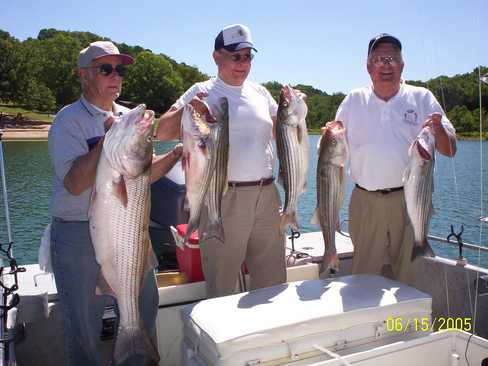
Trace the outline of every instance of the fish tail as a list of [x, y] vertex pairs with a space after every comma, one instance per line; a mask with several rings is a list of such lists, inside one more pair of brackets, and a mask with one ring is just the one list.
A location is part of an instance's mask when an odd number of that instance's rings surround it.
[[424, 243], [414, 243], [414, 244], [411, 257], [411, 261], [413, 261], [417, 258], [420, 257], [434, 257], [435, 255], [429, 243], [428, 243], [426, 239]]
[[189, 223], [188, 221], [186, 233], [184, 239], [184, 243], [189, 243], [189, 239], [192, 233], [196, 230], [197, 230], [198, 224], [195, 224], [191, 219]]
[[209, 222], [208, 225], [207, 229], [203, 236], [202, 240], [207, 240], [211, 238], [214, 238], [218, 240], [223, 243], [225, 242], [225, 238], [223, 225], [221, 219], [217, 220], [219, 221], [213, 222]]
[[135, 355], [144, 357], [145, 361], [144, 365], [149, 365], [154, 366], [159, 364], [159, 359], [160, 359], [158, 351], [156, 347], [146, 331], [138, 327], [131, 327], [129, 328], [119, 328], [114, 348], [113, 357], [113, 364], [118, 365], [120, 364], [130, 357]]
[[319, 275], [326, 277], [329, 275], [333, 275], [340, 271], [340, 261], [337, 253], [331, 253], [329, 254], [324, 254], [320, 267], [319, 271]]
[[281, 232], [285, 232], [288, 226], [292, 228], [293, 230], [298, 231], [299, 229], [298, 221], [296, 216], [296, 212], [291, 212], [293, 213], [284, 214], [281, 216], [280, 223]]

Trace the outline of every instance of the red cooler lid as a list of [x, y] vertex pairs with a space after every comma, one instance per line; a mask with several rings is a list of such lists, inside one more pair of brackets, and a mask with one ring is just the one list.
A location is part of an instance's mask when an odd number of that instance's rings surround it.
[[[182, 237], [183, 238], [185, 237], [187, 229], [187, 224], [179, 224], [181, 225], [177, 225], [176, 228], [178, 235]], [[188, 240], [189, 243], [192, 244], [199, 244], [198, 230], [195, 230], [191, 235]]]

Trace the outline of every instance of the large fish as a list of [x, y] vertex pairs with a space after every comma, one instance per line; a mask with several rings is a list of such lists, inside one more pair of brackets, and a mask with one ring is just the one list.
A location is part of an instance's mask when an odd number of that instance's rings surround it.
[[226, 188], [227, 179], [228, 143], [229, 141], [227, 99], [222, 97], [221, 104], [217, 107], [219, 111], [217, 119], [209, 114], [201, 115], [189, 104], [184, 107], [182, 118], [183, 146], [183, 157], [182, 161], [184, 170], [187, 190], [187, 202], [190, 211], [190, 215], [185, 240], [186, 241], [193, 231], [198, 228], [202, 211], [206, 203], [209, 209], [209, 224], [207, 232], [201, 234], [202, 238], [215, 237], [224, 242], [221, 214], [221, 200]]
[[276, 142], [280, 168], [280, 177], [285, 193], [285, 203], [282, 214], [280, 227], [283, 232], [288, 226], [297, 231], [299, 226], [296, 213], [299, 195], [306, 190], [310, 149], [307, 128], [305, 119], [308, 111], [303, 95], [289, 86], [284, 86], [281, 91], [280, 97], [280, 101], [277, 114], [276, 133]]
[[335, 240], [335, 232], [339, 222], [339, 213], [342, 207], [345, 193], [345, 165], [348, 158], [348, 152], [345, 129], [341, 121], [336, 121], [327, 124], [324, 134], [322, 135], [318, 144], [318, 158], [316, 178], [317, 198], [317, 206], [314, 215], [312, 219], [312, 223], [319, 223], [322, 231], [324, 243], [324, 254], [320, 270], [320, 273], [330, 271], [339, 271], [339, 260], [336, 249]]
[[100, 291], [116, 298], [119, 311], [119, 326], [113, 353], [113, 361], [116, 366], [132, 355], [143, 355], [150, 365], [157, 365], [159, 361], [158, 351], [142, 322], [139, 304], [139, 297], [143, 282], [154, 267], [154, 257], [148, 231], [150, 204], [150, 192], [149, 185], [152, 150], [151, 135], [153, 112], [146, 112], [145, 105], [140, 105], [115, 121], [105, 137], [97, 168], [96, 179], [92, 194], [89, 211], [90, 232], [96, 255], [96, 259], [101, 268], [98, 286]]
[[[408, 214], [414, 233], [414, 246], [412, 251], [411, 260], [419, 256], [434, 256], [434, 253], [427, 240], [429, 224], [432, 211], [433, 180], [434, 174], [435, 152], [435, 139], [430, 126], [423, 128], [412, 144], [409, 150], [409, 162], [403, 177], [405, 201]], [[441, 114], [434, 114], [433, 118], [441, 118]]]
[[208, 224], [205, 232], [202, 233], [202, 240], [214, 237], [223, 242], [225, 238], [223, 230], [221, 205], [222, 199], [228, 187], [228, 166], [229, 144], [229, 132], [228, 103], [227, 98], [221, 98], [219, 106], [214, 107], [216, 119], [210, 126], [213, 150], [213, 154], [216, 160], [214, 169], [209, 187], [207, 192], [206, 203], [208, 210]]

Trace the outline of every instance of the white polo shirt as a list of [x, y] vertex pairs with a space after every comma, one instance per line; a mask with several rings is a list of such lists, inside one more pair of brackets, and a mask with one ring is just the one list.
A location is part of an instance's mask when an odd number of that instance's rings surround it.
[[402, 180], [404, 171], [408, 163], [408, 149], [422, 128], [429, 114], [436, 112], [443, 114], [442, 123], [446, 129], [454, 133], [454, 128], [447, 118], [438, 102], [432, 93], [425, 88], [413, 86], [402, 83], [400, 89], [396, 95], [386, 102], [375, 95], [371, 86], [354, 90], [343, 100], [336, 114], [336, 119], [344, 122], [346, 129], [350, 152], [350, 174], [354, 182], [369, 190], [383, 189], [403, 186]]
[[277, 104], [265, 87], [253, 82], [245, 81], [242, 86], [232, 86], [224, 83], [219, 77], [195, 84], [189, 89], [175, 102], [174, 106], [180, 108], [187, 104], [198, 92], [207, 92], [209, 96], [204, 99], [211, 109], [218, 104], [221, 97], [227, 97], [229, 104], [229, 162], [228, 167], [229, 181], [255, 181], [272, 176], [273, 171], [274, 159], [272, 140], [272, 132], [273, 126], [272, 117], [276, 116], [277, 110]]

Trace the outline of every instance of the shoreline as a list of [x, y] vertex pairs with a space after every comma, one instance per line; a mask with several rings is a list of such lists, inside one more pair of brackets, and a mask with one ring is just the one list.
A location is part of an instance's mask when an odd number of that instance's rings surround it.
[[2, 140], [5, 141], [47, 141], [48, 137], [49, 128], [50, 126], [39, 128], [34, 129], [12, 128], [7, 128], [2, 130], [3, 134], [2, 135]]
[[[1, 137], [3, 141], [47, 141], [50, 125], [46, 125], [39, 128], [6, 128], [2, 130], [2, 137]], [[479, 141], [479, 137], [463, 136], [458, 135], [456, 140], [475, 141]], [[311, 135], [316, 135], [320, 134], [320, 131], [311, 130], [309, 133]], [[484, 141], [488, 140], [488, 138], [482, 140]]]

